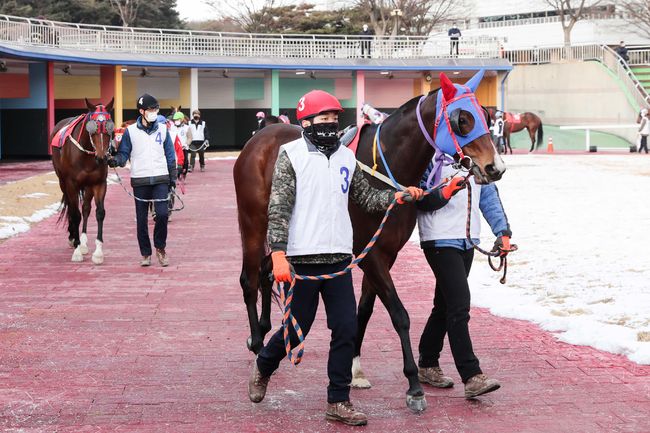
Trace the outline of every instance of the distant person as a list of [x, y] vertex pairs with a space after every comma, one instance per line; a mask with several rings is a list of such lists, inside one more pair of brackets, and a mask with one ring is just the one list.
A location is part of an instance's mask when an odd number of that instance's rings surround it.
[[371, 58], [371, 41], [374, 35], [374, 31], [370, 29], [367, 24], [363, 24], [363, 29], [359, 34], [361, 41], [361, 58]]
[[503, 119], [503, 114], [501, 111], [497, 111], [496, 116], [495, 114], [496, 119], [495, 119], [492, 132], [494, 137], [497, 148], [499, 154], [506, 153], [507, 151], [504, 141], [504, 131], [505, 123]]
[[650, 135], [650, 119], [648, 119], [648, 110], [644, 108], [641, 111], [641, 118], [640, 125], [638, 131], [640, 138], [640, 143], [638, 152], [641, 153], [642, 150], [645, 150], [646, 155], [648, 152], [648, 148], [647, 143], [648, 135]]
[[256, 114], [257, 126], [256, 130], [252, 132], [252, 136], [253, 135], [262, 129], [265, 125], [265, 120], [266, 116], [265, 112], [259, 110]]
[[201, 173], [205, 171], [205, 159], [204, 155], [205, 151], [209, 146], [209, 139], [210, 135], [205, 122], [201, 120], [201, 112], [197, 109], [192, 112], [192, 119], [189, 125], [189, 130], [192, 137], [192, 141], [189, 147], [191, 154], [190, 165], [188, 171], [192, 172], [194, 169], [197, 151], [199, 155], [200, 169]]
[[455, 21], [452, 26], [448, 31], [448, 35], [450, 38], [450, 56], [457, 57], [459, 53], [459, 39], [462, 35], [460, 30], [457, 27]]
[[280, 116], [278, 116], [279, 121], [285, 124], [289, 124], [291, 123], [289, 118], [288, 116], [288, 112], [284, 110]]
[[624, 42], [625, 41], [621, 41], [619, 46], [615, 50], [618, 55], [623, 59], [625, 63], [624, 62], [625, 67], [629, 61], [628, 49], [627, 48]]

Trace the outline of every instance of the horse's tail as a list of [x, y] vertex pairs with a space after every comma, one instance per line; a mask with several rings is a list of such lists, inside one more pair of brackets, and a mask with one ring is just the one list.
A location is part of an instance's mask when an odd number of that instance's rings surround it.
[[541, 120], [540, 121], [539, 126], [537, 132], [537, 138], [536, 145], [536, 149], [539, 149], [543, 140], [543, 126]]
[[69, 213], [68, 209], [69, 205], [65, 194], [62, 194], [61, 202], [59, 210], [59, 216], [57, 220], [57, 224], [59, 224], [64, 218], [67, 222], [68, 213]]

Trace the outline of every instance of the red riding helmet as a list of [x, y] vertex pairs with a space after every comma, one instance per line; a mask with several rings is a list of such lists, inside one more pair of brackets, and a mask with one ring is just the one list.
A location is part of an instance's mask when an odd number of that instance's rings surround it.
[[313, 90], [306, 94], [299, 100], [296, 111], [296, 116], [299, 121], [311, 117], [318, 115], [321, 113], [332, 111], [340, 112], [344, 111], [338, 99], [332, 95], [322, 90]]

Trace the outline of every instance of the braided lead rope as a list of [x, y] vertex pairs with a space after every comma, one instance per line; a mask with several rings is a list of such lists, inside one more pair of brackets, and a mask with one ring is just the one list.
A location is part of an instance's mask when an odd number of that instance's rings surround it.
[[[394, 207], [398, 202], [394, 198], [384, 213], [385, 214], [379, 226], [366, 246], [358, 256], [343, 270], [333, 273], [313, 276], [291, 273], [292, 279], [285, 296], [284, 289], [280, 283], [274, 280], [272, 288], [280, 298], [281, 308], [283, 316], [282, 321], [282, 327], [286, 353], [290, 361], [293, 365], [297, 365], [301, 362], [304, 351], [304, 335], [297, 321], [291, 312], [291, 305], [296, 280], [301, 280], [320, 281], [332, 279], [350, 272], [369, 254], [383, 230], [386, 223]], [[291, 322], [300, 343], [292, 350], [289, 335], [289, 322]], [[429, 194], [443, 184], [449, 181], [453, 176], [446, 178], [439, 184], [424, 191], [423, 197]], [[294, 350], [297, 350], [297, 354], [294, 354]], [[269, 277], [273, 279], [272, 273]]]
[[[507, 267], [507, 255], [502, 255], [503, 252], [507, 253], [519, 250], [516, 244], [511, 244], [510, 249], [499, 248], [492, 251], [486, 251], [473, 242], [471, 235], [471, 228], [472, 196], [472, 191], [471, 182], [467, 181], [468, 199], [467, 210], [466, 233], [466, 237], [471, 246], [481, 253], [487, 256], [489, 265], [493, 271], [498, 272], [503, 270], [503, 274], [500, 280], [501, 285], [506, 283]], [[492, 257], [499, 257], [500, 261], [498, 266], [495, 266], [492, 261]]]

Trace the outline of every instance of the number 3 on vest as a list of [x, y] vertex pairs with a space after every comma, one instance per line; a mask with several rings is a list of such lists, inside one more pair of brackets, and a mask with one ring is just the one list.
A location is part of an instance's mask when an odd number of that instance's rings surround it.
[[341, 189], [344, 194], [348, 192], [349, 186], [349, 171], [347, 167], [340, 167], [340, 172], [343, 176], [343, 178], [344, 184], [341, 184]]

